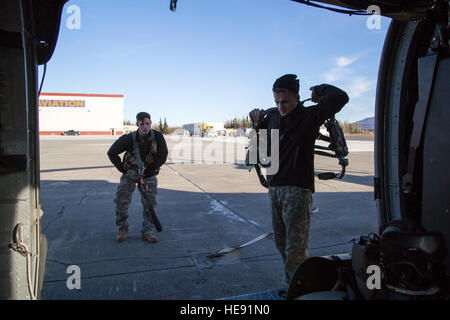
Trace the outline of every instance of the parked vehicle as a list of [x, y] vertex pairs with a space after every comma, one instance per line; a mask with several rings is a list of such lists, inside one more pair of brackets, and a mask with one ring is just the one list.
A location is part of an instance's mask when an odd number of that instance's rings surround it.
[[80, 132], [79, 131], [69, 130], [62, 133], [63, 136], [79, 136], [80, 134]]

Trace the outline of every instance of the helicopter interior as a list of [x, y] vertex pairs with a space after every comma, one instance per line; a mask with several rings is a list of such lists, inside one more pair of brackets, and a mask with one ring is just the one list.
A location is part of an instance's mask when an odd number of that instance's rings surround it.
[[[351, 257], [347, 259], [330, 258], [309, 261], [300, 267], [289, 287], [288, 298], [295, 299], [319, 292], [330, 292], [339, 281], [348, 298], [362, 299], [437, 298], [449, 297], [450, 291], [450, 226], [449, 203], [450, 177], [448, 144], [450, 115], [448, 108], [450, 97], [449, 1], [439, 0], [373, 0], [330, 0], [320, 1], [290, 0], [301, 4], [350, 15], [373, 14], [366, 9], [376, 4], [381, 15], [393, 18], [386, 37], [378, 77], [375, 112], [375, 161], [374, 194], [379, 220], [379, 232], [375, 235], [363, 235], [354, 245]], [[51, 58], [57, 44], [63, 7], [68, 0], [17, 0], [0, 2], [0, 183], [2, 187], [0, 193], [0, 256], [3, 261], [0, 271], [0, 299], [39, 299], [44, 275], [46, 248], [46, 240], [40, 229], [41, 211], [39, 189], [39, 160], [38, 101], [39, 91], [38, 66], [46, 64]], [[381, 265], [383, 273], [383, 290], [375, 294], [365, 286], [368, 276], [361, 271], [374, 264]], [[304, 284], [319, 268], [332, 274], [326, 282]], [[176, 10], [178, 0], [170, 0], [170, 10]]]

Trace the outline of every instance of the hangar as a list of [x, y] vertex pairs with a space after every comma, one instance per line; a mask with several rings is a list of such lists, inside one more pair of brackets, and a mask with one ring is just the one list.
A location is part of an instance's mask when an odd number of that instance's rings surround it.
[[123, 135], [123, 122], [124, 96], [119, 94], [88, 94], [66, 93], [41, 93], [39, 97], [39, 129], [40, 135], [60, 135], [64, 132], [70, 130], [80, 131], [80, 135]]

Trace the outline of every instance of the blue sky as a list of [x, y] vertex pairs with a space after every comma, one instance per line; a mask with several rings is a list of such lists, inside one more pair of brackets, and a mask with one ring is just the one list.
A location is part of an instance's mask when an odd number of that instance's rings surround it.
[[[371, 30], [366, 26], [367, 16], [349, 16], [306, 6], [287, 0], [179, 0], [177, 11], [173, 14], [169, 9], [169, 0], [108, 1], [104, 0], [72, 0], [64, 7], [58, 44], [48, 66], [43, 92], [124, 94], [124, 120], [133, 120], [139, 111], [149, 111], [155, 123], [165, 116], [170, 126], [202, 121], [222, 122], [236, 117], [243, 117], [253, 108], [268, 108], [274, 106], [271, 88], [275, 78], [287, 73], [297, 74], [300, 79], [300, 94], [302, 100], [310, 97], [310, 86], [328, 82], [348, 92], [351, 101], [335, 118], [353, 122], [373, 115], [379, 61], [390, 19], [381, 18], [381, 28]], [[74, 14], [66, 11], [71, 4], [80, 7], [80, 29], [69, 29], [66, 23]]]

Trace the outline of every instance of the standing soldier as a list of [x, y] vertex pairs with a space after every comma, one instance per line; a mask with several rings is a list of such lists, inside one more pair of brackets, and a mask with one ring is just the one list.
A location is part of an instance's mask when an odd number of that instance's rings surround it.
[[[325, 84], [312, 87], [311, 100], [318, 104], [307, 108], [300, 103], [299, 88], [299, 81], [296, 75], [289, 74], [283, 76], [276, 80], [273, 86], [273, 93], [275, 101], [277, 107], [263, 113], [258, 109], [254, 109], [248, 114], [258, 129], [279, 130], [279, 154], [270, 157], [278, 157], [279, 168], [277, 172], [271, 175], [267, 174], [268, 189], [271, 206], [275, 242], [285, 264], [284, 270], [288, 284], [300, 263], [308, 257], [308, 244], [312, 198], [314, 190], [314, 144], [319, 132], [320, 126], [328, 119], [335, 115], [348, 102], [349, 98], [345, 92], [333, 86]], [[270, 144], [271, 133], [267, 132], [267, 137]]]
[[[117, 241], [121, 242], [125, 241], [129, 226], [127, 221], [128, 215], [128, 209], [131, 202], [132, 196], [140, 177], [140, 168], [146, 167], [143, 176], [144, 184], [148, 186], [148, 190], [144, 189], [146, 196], [141, 195], [141, 199], [144, 209], [142, 231], [142, 239], [149, 242], [154, 243], [159, 240], [152, 232], [152, 224], [148, 212], [145, 208], [151, 205], [154, 209], [157, 204], [156, 198], [157, 192], [157, 175], [161, 166], [166, 162], [168, 152], [166, 142], [163, 136], [160, 132], [151, 129], [151, 118], [149, 114], [145, 112], [139, 112], [136, 117], [138, 129], [137, 131], [124, 135], [114, 142], [107, 153], [109, 158], [114, 165], [122, 174], [114, 202], [116, 203], [116, 223], [118, 230]], [[126, 151], [123, 163], [118, 155]]]

